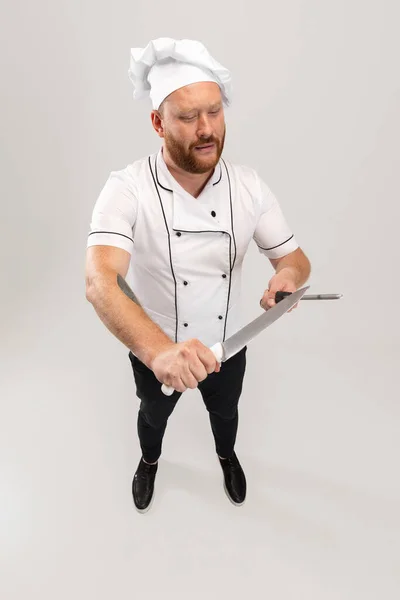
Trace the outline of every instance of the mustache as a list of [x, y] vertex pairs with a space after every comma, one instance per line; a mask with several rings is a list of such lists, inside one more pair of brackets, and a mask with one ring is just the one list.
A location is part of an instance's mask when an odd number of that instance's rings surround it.
[[204, 145], [213, 143], [218, 144], [218, 140], [213, 137], [212, 138], [205, 140], [207, 139], [203, 139], [192, 145], [193, 149], [194, 147]]

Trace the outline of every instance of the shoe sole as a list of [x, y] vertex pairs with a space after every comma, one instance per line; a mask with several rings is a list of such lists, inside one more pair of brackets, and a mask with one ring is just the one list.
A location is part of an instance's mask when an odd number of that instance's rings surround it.
[[242, 506], [245, 502], [246, 499], [245, 499], [240, 503], [234, 501], [230, 495], [226, 487], [225, 482], [224, 480], [223, 482], [223, 487], [226, 494], [231, 503], [235, 506], [238, 507]]

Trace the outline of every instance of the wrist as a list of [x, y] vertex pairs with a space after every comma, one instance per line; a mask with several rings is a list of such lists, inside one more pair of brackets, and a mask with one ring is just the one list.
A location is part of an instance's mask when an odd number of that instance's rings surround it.
[[295, 284], [297, 288], [299, 284], [299, 275], [300, 277], [299, 271], [294, 267], [286, 266], [276, 271], [276, 275], [282, 275], [287, 277], [291, 279], [294, 284]]
[[173, 341], [168, 338], [162, 342], [155, 344], [151, 347], [146, 349], [144, 353], [143, 360], [147, 367], [153, 370], [153, 364], [158, 355], [175, 345]]

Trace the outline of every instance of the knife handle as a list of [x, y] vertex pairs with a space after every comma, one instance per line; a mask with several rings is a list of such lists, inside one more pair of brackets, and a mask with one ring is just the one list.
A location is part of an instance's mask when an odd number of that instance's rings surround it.
[[277, 291], [275, 295], [275, 302], [278, 303], [286, 297], [291, 295], [292, 294], [291, 292], [281, 291]]
[[[218, 342], [218, 343], [214, 344], [210, 349], [213, 353], [216, 359], [219, 363], [222, 361], [223, 355], [223, 348], [222, 344]], [[164, 394], [168, 396], [172, 395], [174, 391], [175, 391], [173, 387], [162, 384], [161, 389]]]

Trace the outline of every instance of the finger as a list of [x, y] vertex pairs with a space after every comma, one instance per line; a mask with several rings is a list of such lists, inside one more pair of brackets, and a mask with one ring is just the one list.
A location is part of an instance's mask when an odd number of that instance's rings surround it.
[[272, 307], [276, 304], [275, 297], [276, 291], [279, 291], [277, 290], [272, 290], [272, 288], [269, 292], [267, 299], [267, 305], [270, 309]]
[[268, 304], [267, 303], [268, 298], [263, 298], [265, 297], [261, 298], [260, 303], [261, 308], [265, 309], [263, 310], [268, 310], [269, 308]]
[[272, 299], [274, 295], [273, 291], [271, 296], [271, 288], [267, 288], [264, 293], [260, 301], [260, 305], [264, 310], [268, 310], [269, 307], [270, 309], [269, 301], [271, 297]]
[[196, 350], [197, 352], [198, 359], [200, 363], [205, 369], [208, 374], [212, 373], [215, 369], [216, 365], [216, 359], [213, 353], [207, 348], [200, 347]]
[[189, 367], [190, 366], [187, 366], [181, 371], [180, 376], [181, 378], [183, 383], [187, 388], [194, 389], [198, 387], [198, 381], [196, 377], [194, 376]]
[[269, 288], [266, 302], [268, 306], [270, 308], [276, 305], [276, 301], [275, 297], [277, 292], [281, 290], [283, 286], [276, 281], [276, 282], [272, 281], [272, 283]]
[[204, 364], [197, 358], [196, 358], [187, 366], [189, 366], [189, 370], [190, 372], [197, 382], [203, 381], [208, 376], [209, 372], [213, 372], [214, 370], [209, 371], [206, 369]]
[[169, 377], [167, 381], [162, 382], [169, 387], [171, 387], [175, 390], [181, 393], [183, 393], [187, 388], [180, 377], [176, 376], [174, 377]]

